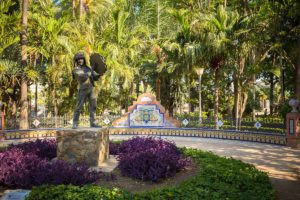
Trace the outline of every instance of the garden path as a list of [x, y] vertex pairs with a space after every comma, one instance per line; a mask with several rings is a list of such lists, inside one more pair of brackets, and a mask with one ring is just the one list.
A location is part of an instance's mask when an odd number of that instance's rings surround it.
[[[162, 137], [173, 141], [180, 147], [190, 147], [213, 152], [218, 155], [235, 158], [254, 165], [259, 169], [268, 173], [272, 183], [277, 192], [276, 199], [283, 200], [300, 200], [300, 150], [296, 150], [285, 146], [273, 145], [260, 143], [231, 140], [211, 139], [207, 138], [185, 137], [164, 136]], [[114, 135], [109, 138], [115, 140], [121, 140], [131, 137], [129, 136], [118, 136]]]

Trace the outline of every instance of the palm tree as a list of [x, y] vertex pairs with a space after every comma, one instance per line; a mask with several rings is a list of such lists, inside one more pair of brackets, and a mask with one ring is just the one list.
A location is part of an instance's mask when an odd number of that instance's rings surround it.
[[[28, 0], [22, 0], [22, 28], [20, 37], [21, 45], [21, 66], [24, 71], [27, 65], [27, 44], [26, 46], [27, 40], [27, 32], [28, 12]], [[28, 81], [26, 76], [24, 72], [21, 78], [21, 91], [20, 102], [21, 106], [20, 111], [20, 129], [27, 129], [29, 128], [28, 117], [28, 92], [27, 94], [28, 87]]]
[[55, 18], [55, 14], [53, 11], [52, 16], [47, 16], [41, 15], [37, 13], [32, 15], [32, 20], [35, 25], [35, 31], [39, 33], [38, 40], [33, 41], [30, 51], [33, 53], [36, 52], [40, 54], [47, 59], [49, 65], [48, 66], [45, 72], [45, 77], [47, 81], [49, 92], [49, 98], [53, 99], [50, 101], [54, 108], [54, 113], [56, 117], [58, 114], [58, 104], [59, 98], [63, 98], [63, 95], [57, 95], [58, 90], [63, 89], [62, 85], [62, 78], [67, 74], [71, 74], [73, 53], [73, 48], [67, 34], [70, 34], [71, 28], [68, 23], [67, 18], [62, 17], [58, 19]]
[[[141, 52], [145, 50], [145, 45], [149, 36], [148, 29], [144, 26], [140, 25], [140, 23], [136, 22], [135, 26], [130, 26], [129, 21], [128, 22], [130, 13], [125, 10], [126, 6], [126, 1], [120, 1], [121, 3], [113, 6], [110, 18], [111, 22], [110, 25], [105, 28], [101, 36], [102, 40], [97, 42], [93, 47], [97, 52], [101, 52], [106, 59], [107, 65], [109, 69], [107, 74], [101, 79], [107, 83], [102, 85], [102, 89], [107, 89], [114, 93], [114, 92], [118, 91], [124, 94], [116, 94], [121, 97], [118, 99], [121, 101], [122, 107], [126, 107], [126, 105], [131, 99], [130, 94], [133, 89], [133, 84], [135, 76], [139, 70], [140, 60], [142, 55]], [[118, 87], [116, 89], [116, 82], [118, 83]], [[128, 96], [125, 99], [124, 96]]]
[[[207, 16], [199, 15], [200, 18], [198, 23], [204, 23], [202, 30], [204, 34], [202, 41], [205, 47], [204, 48], [205, 50], [201, 53], [205, 52], [204, 56], [208, 58], [209, 62], [208, 61], [209, 65], [214, 72], [214, 116], [215, 128], [218, 128], [217, 121], [218, 123], [219, 98], [219, 91], [220, 71], [226, 62], [227, 57], [229, 48], [232, 41], [233, 31], [234, 26], [237, 21], [238, 17], [238, 13], [233, 11], [227, 10], [221, 5], [219, 5], [215, 12]], [[204, 16], [204, 20], [200, 19]]]
[[296, 74], [296, 93], [295, 91], [296, 97], [299, 101], [300, 99], [300, 39], [299, 37], [297, 42], [298, 44], [298, 55], [296, 69], [295, 68]]

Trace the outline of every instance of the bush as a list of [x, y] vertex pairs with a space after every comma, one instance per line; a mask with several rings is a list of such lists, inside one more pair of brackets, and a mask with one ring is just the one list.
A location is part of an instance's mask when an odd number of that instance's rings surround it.
[[109, 144], [109, 153], [112, 155], [117, 155], [119, 154], [119, 150], [121, 142], [119, 141], [110, 141]]
[[88, 170], [88, 167], [82, 164], [70, 164], [64, 161], [59, 160], [55, 162], [51, 163], [47, 158], [41, 158], [37, 155], [35, 151], [25, 151], [20, 148], [16, 147], [12, 147], [4, 152], [0, 153], [0, 185], [9, 187], [14, 188], [31, 188], [32, 186], [46, 184], [65, 184], [82, 185], [93, 182], [99, 179], [102, 173]]
[[8, 148], [8, 150], [14, 148], [20, 149], [25, 153], [31, 154], [31, 153], [36, 155], [41, 158], [51, 159], [56, 157], [57, 151], [57, 144], [55, 139], [48, 139], [42, 140], [38, 139], [34, 141], [25, 142], [20, 144], [14, 145], [10, 145]]
[[119, 152], [118, 159], [120, 161], [119, 165], [122, 175], [128, 176], [139, 179], [144, 180], [158, 181], [165, 178], [173, 176], [177, 172], [185, 167], [189, 163], [189, 159], [184, 159], [177, 148], [174, 143], [165, 140], [152, 138], [153, 137], [142, 138], [144, 137], [135, 137], [135, 138], [122, 142], [119, 148]]
[[229, 158], [225, 158], [217, 156], [211, 153], [193, 149], [182, 149], [183, 154], [186, 156], [190, 156], [199, 167], [198, 174], [194, 177], [182, 183], [177, 187], [166, 187], [146, 192], [131, 194], [125, 191], [116, 189], [110, 190], [95, 186], [76, 187], [74, 186], [46, 186], [35, 188], [31, 191], [27, 200], [42, 200], [75, 199], [79, 200], [88, 199], [92, 199], [96, 200], [105, 199], [110, 200], [119, 199], [128, 200], [126, 199], [143, 200], [184, 200], [201, 199], [205, 200], [220, 199], [259, 200], [274, 200], [274, 190], [273, 190], [267, 174], [258, 170], [252, 165], [246, 164], [240, 161]]
[[138, 199], [146, 199], [150, 200], [161, 199], [171, 199], [175, 200], [184, 199], [229, 199], [252, 200], [269, 200], [274, 199], [275, 194], [267, 174], [258, 170], [252, 165], [244, 163], [241, 161], [230, 158], [220, 157], [211, 153], [193, 149], [188, 149], [184, 148], [182, 150], [185, 155], [191, 157], [196, 164], [200, 167], [200, 169], [196, 177], [184, 182], [178, 187], [170, 187], [151, 191], [138, 194]]
[[[14, 148], [1, 153], [0, 154], [0, 185], [11, 187], [29, 188], [32, 185], [38, 185], [40, 174], [39, 173], [42, 169], [47, 170], [47, 161], [39, 158], [37, 155], [31, 153], [26, 155], [21, 149]], [[45, 176], [43, 174], [40, 175]]]
[[129, 200], [133, 199], [133, 195], [130, 193], [116, 188], [111, 190], [109, 189], [99, 187], [90, 185], [87, 185], [83, 187], [78, 187], [70, 185], [67, 186], [65, 185], [54, 186], [46, 185], [44, 186], [38, 187], [34, 187], [32, 191], [30, 193], [26, 200], [56, 200], [54, 199], [72, 200], [76, 199], [77, 200], [94, 200], [98, 199], [104, 200], [102, 199], [109, 200]]

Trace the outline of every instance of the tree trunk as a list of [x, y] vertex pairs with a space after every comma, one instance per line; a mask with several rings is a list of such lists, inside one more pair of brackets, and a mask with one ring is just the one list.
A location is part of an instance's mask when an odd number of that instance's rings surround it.
[[231, 81], [228, 81], [227, 85], [226, 86], [226, 90], [224, 92], [225, 97], [226, 95], [227, 109], [227, 114], [228, 118], [232, 118], [232, 111], [231, 102], [230, 104], [232, 95], [231, 92]]
[[120, 106], [121, 110], [120, 108], [120, 114], [122, 114], [122, 110], [125, 109], [125, 105], [124, 104], [122, 96], [123, 97], [124, 96], [123, 92], [124, 94], [124, 90], [122, 82], [122, 80], [119, 84], [119, 89], [120, 93], [118, 94], [120, 95], [119, 102], [120, 100], [119, 104], [121, 107]]
[[241, 127], [241, 125], [243, 114], [245, 110], [248, 98], [248, 93], [246, 92], [242, 92], [241, 97], [242, 97], [241, 100], [240, 108], [239, 113], [239, 127]]
[[[147, 92], [148, 84], [147, 82], [143, 81], [143, 84], [144, 88], [143, 93], [146, 93]], [[157, 98], [158, 100], [158, 97]]]
[[218, 125], [217, 124], [218, 120], [218, 116], [219, 102], [219, 84], [220, 74], [220, 70], [218, 67], [215, 71], [215, 78], [214, 87], [215, 85], [214, 92], [214, 117], [215, 129], [218, 129]]
[[[189, 74], [186, 75], [187, 87], [187, 92], [188, 106], [188, 113], [192, 112], [191, 111], [191, 104], [190, 102], [191, 98], [191, 94], [190, 79]], [[190, 70], [190, 65], [188, 62], [187, 67], [187, 72], [191, 71]]]
[[38, 98], [38, 83], [39, 82], [35, 81], [35, 107], [34, 105], [35, 109], [35, 116], [37, 116], [38, 110], [38, 102], [37, 104]]
[[[253, 103], [252, 106], [253, 106], [252, 109], [252, 118], [254, 122], [256, 119], [256, 75], [254, 72], [252, 75], [252, 95], [253, 93], [252, 98]], [[254, 69], [255, 72], [255, 68], [256, 58], [257, 51], [256, 49], [252, 49], [251, 54], [251, 63]]]
[[238, 72], [234, 72], [233, 76], [234, 82], [234, 109], [236, 126], [236, 130], [240, 129], [239, 128], [240, 123], [241, 119], [240, 112], [239, 113], [241, 106], [241, 96], [242, 92], [241, 90], [242, 82], [241, 77], [244, 71], [245, 65], [245, 58], [243, 57], [241, 58], [239, 58], [238, 67]]
[[83, 18], [82, 17], [84, 13], [84, 4], [83, 0], [79, 0], [79, 18]]
[[280, 76], [281, 81], [280, 79], [281, 85], [281, 98], [280, 96], [282, 104], [286, 103], [285, 102], [285, 73], [284, 69], [281, 69], [281, 78]]
[[134, 83], [132, 82], [130, 83], [129, 94], [127, 100], [127, 102], [126, 107], [130, 106], [134, 100], [133, 96], [134, 94]]
[[56, 94], [56, 90], [55, 88], [53, 92], [54, 100], [54, 111], [55, 125], [56, 129], [58, 126], [58, 118], [57, 120], [58, 114], [58, 104]]
[[280, 76], [279, 81], [281, 89], [280, 90], [280, 96], [279, 101], [282, 106], [285, 102], [285, 82], [284, 84], [285, 80], [284, 81], [285, 77], [285, 72], [283, 66], [282, 60], [282, 56], [280, 54]]
[[248, 4], [247, 0], [241, 0], [241, 4], [243, 9], [243, 16], [249, 15], [248, 14]]
[[298, 56], [297, 63], [295, 71], [296, 72], [295, 83], [296, 84], [295, 89], [295, 96], [299, 101], [300, 99], [300, 36], [298, 39]]
[[255, 110], [256, 102], [256, 83], [255, 85], [256, 77], [254, 73], [252, 76], [253, 86], [252, 90], [253, 94], [253, 98], [252, 102], [253, 101], [252, 116], [253, 121], [257, 120], [256, 119], [256, 108]]
[[233, 76], [234, 90], [234, 118], [235, 122], [236, 130], [238, 130], [238, 126], [239, 122], [238, 123], [239, 113], [238, 115], [239, 107], [240, 98], [239, 87], [239, 82], [237, 72], [234, 72]]
[[159, 102], [161, 99], [161, 81], [158, 77], [157, 79], [156, 82], [156, 97]]
[[224, 6], [226, 9], [227, 5], [227, 0], [224, 0]]
[[274, 101], [274, 76], [271, 72], [270, 74], [270, 115], [273, 115]]
[[72, 17], [75, 18], [76, 14], [76, 13], [75, 10], [76, 12], [75, 0], [72, 0]]
[[[28, 93], [28, 84], [27, 77], [23, 73], [21, 80], [21, 88], [20, 107], [21, 105], [20, 114], [20, 129], [27, 129], [29, 128], [28, 119]], [[28, 12], [28, 0], [22, 0], [22, 26], [21, 39], [20, 37], [21, 43], [21, 66], [24, 70], [27, 64], [27, 32]]]
[[139, 97], [140, 87], [140, 81], [138, 80], [136, 84], [136, 97], [138, 98]]
[[[37, 105], [38, 95], [38, 82], [39, 81], [35, 80], [35, 106], [34, 104], [35, 112], [35, 116], [37, 116], [37, 113], [38, 111], [37, 107], [38, 103]], [[34, 64], [33, 62], [34, 66], [34, 69], [36, 69], [37, 59], [37, 54], [35, 54], [34, 59]]]
[[16, 119], [17, 109], [17, 102], [14, 96], [12, 99], [12, 118]]

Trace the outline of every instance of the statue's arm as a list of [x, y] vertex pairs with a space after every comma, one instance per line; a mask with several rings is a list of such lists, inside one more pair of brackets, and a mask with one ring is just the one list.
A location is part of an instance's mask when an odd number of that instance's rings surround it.
[[101, 76], [101, 75], [96, 72], [92, 69], [91, 70], [93, 80], [97, 81]]

